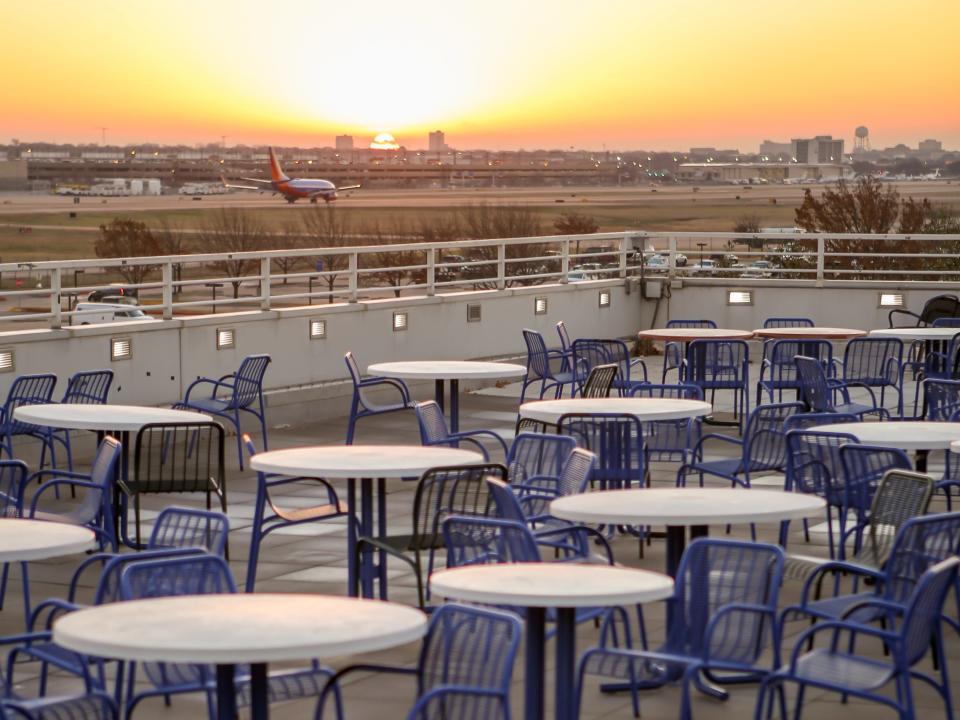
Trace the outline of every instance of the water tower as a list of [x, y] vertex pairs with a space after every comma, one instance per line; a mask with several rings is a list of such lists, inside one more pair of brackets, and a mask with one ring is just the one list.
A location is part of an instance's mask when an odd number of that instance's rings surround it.
[[856, 128], [855, 133], [854, 153], [862, 153], [870, 150], [869, 131], [866, 126], [860, 126]]

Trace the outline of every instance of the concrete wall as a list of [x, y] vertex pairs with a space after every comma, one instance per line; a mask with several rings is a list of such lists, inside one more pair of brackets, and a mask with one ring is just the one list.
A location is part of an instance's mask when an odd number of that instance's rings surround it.
[[[525, 350], [520, 330], [527, 327], [541, 331], [551, 347], [559, 344], [554, 325], [563, 318], [574, 337], [631, 337], [643, 324], [640, 295], [633, 286], [629, 294], [623, 281], [615, 280], [439, 296], [368, 301], [261, 312], [230, 313], [151, 323], [120, 323], [0, 334], [0, 349], [12, 349], [15, 354], [15, 372], [0, 374], [0, 395], [5, 395], [16, 374], [51, 372], [61, 378], [55, 396], [62, 394], [68, 377], [77, 370], [111, 367], [116, 373], [111, 403], [161, 405], [181, 398], [187, 385], [199, 376], [218, 377], [234, 371], [246, 354], [267, 353], [274, 358], [266, 376], [272, 423], [295, 422], [303, 418], [346, 413], [346, 402], [324, 403], [325, 399], [345, 397], [351, 391], [342, 355], [352, 349], [362, 367], [380, 361], [414, 359], [468, 359], [524, 356]], [[134, 356], [129, 360], [110, 362], [110, 338], [131, 337]], [[235, 328], [236, 348], [216, 350], [216, 330], [225, 327]], [[309, 320], [325, 318], [327, 339], [309, 340]], [[392, 331], [393, 312], [408, 312], [408, 330]], [[466, 304], [481, 304], [482, 321], [468, 324]], [[548, 297], [548, 314], [534, 316], [534, 298]], [[600, 288], [611, 292], [611, 307], [601, 309], [597, 300]]]

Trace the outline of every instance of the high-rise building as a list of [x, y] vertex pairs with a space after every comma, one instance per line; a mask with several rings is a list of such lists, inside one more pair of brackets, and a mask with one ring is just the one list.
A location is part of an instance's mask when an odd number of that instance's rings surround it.
[[444, 152], [448, 149], [445, 140], [445, 136], [443, 132], [439, 130], [428, 133], [428, 148], [429, 152]]
[[777, 142], [768, 140], [764, 140], [759, 147], [759, 154], [773, 159], [781, 157], [784, 158], [790, 158], [792, 151], [792, 144], [789, 142]]
[[352, 135], [341, 135], [335, 137], [335, 150], [342, 152], [351, 152], [354, 148], [354, 140]]
[[843, 162], [844, 143], [842, 139], [836, 140], [829, 136], [817, 136], [811, 139], [792, 139], [791, 143], [793, 159], [799, 163], [820, 164]]
[[920, 153], [934, 153], [942, 151], [942, 142], [934, 139], [927, 139], [919, 142], [918, 149]]

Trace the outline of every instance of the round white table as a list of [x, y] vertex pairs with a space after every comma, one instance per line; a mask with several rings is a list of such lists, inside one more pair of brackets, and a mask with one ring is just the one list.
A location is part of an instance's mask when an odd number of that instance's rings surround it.
[[550, 514], [561, 519], [588, 524], [618, 524], [636, 526], [667, 525], [666, 572], [674, 578], [685, 546], [685, 528], [690, 527], [691, 539], [708, 535], [708, 525], [775, 522], [810, 517], [825, 510], [825, 500], [816, 496], [785, 492], [724, 488], [636, 488], [631, 489], [575, 494], [556, 499], [550, 503]]
[[935, 341], [948, 342], [960, 332], [960, 328], [940, 327], [909, 327], [905, 328], [890, 328], [876, 329], [869, 332], [869, 337], [887, 337], [900, 339], [905, 342], [922, 341]]
[[768, 339], [808, 339], [841, 340], [866, 336], [868, 332], [858, 329], [814, 326], [808, 327], [761, 328], [753, 331], [755, 337]]
[[459, 379], [505, 379], [525, 376], [527, 371], [526, 367], [518, 364], [476, 361], [425, 361], [402, 361], [378, 363], [368, 366], [367, 374], [392, 378], [414, 380], [433, 379], [435, 383], [435, 396], [440, 409], [444, 409], [444, 381], [449, 381], [450, 426], [451, 432], [459, 432]]
[[[351, 595], [356, 595], [358, 581], [363, 597], [373, 597], [374, 578], [379, 579], [379, 595], [383, 600], [387, 597], [386, 553], [379, 550], [379, 563], [374, 563], [372, 552], [367, 545], [357, 561], [357, 536], [371, 536], [375, 533], [386, 534], [387, 525], [385, 479], [419, 478], [425, 471], [435, 467], [478, 464], [483, 463], [483, 456], [477, 452], [454, 448], [432, 446], [368, 445], [331, 446], [302, 447], [258, 453], [250, 461], [251, 469], [293, 477], [301, 476], [348, 480], [348, 513], [351, 518], [357, 518], [356, 481], [360, 480], [359, 524], [348, 521], [348, 589]], [[374, 520], [373, 479], [377, 480], [377, 523], [375, 532]]]
[[[211, 416], [197, 412], [145, 406], [78, 404], [39, 404], [17, 407], [14, 411], [15, 420], [57, 429], [95, 431], [99, 434], [117, 434], [121, 443], [121, 457], [118, 472], [125, 479], [129, 477], [130, 433], [137, 432], [147, 425], [154, 423], [203, 423], [212, 421]], [[119, 489], [114, 500], [116, 518], [121, 541], [130, 548], [138, 546], [128, 535], [126, 521], [121, 521]]]
[[926, 460], [927, 452], [933, 450], [948, 450], [952, 448], [952, 443], [960, 439], [960, 422], [910, 421], [886, 421], [884, 422], [864, 422], [831, 424], [816, 426], [812, 429], [821, 432], [848, 433], [864, 444], [916, 452], [916, 467], [919, 472], [926, 472]]
[[12, 518], [0, 518], [0, 563], [20, 562], [22, 570], [22, 583], [25, 619], [28, 626], [31, 614], [27, 562], [64, 556], [84, 552], [96, 546], [96, 537], [93, 531], [88, 528], [71, 524], [30, 519]]
[[746, 330], [719, 328], [660, 328], [640, 331], [637, 337], [653, 340], [671, 341], [688, 343], [700, 339], [715, 339], [719, 340], [748, 339], [752, 337], [755, 332]]
[[526, 607], [525, 716], [526, 720], [540, 720], [544, 713], [544, 633], [547, 607], [556, 609], [557, 634], [556, 693], [556, 717], [571, 720], [576, 717], [574, 664], [576, 656], [575, 633], [577, 608], [630, 605], [666, 599], [673, 595], [673, 579], [659, 573], [608, 565], [560, 563], [513, 563], [470, 566], [435, 572], [430, 579], [431, 590], [437, 595], [472, 602]]
[[676, 420], [708, 415], [712, 409], [710, 403], [694, 400], [664, 398], [611, 397], [607, 398], [575, 398], [535, 401], [522, 404], [519, 409], [519, 417], [556, 425], [562, 415], [574, 413], [615, 413], [632, 415], [642, 421]]
[[89, 655], [134, 661], [208, 663], [217, 665], [218, 716], [223, 720], [233, 720], [236, 713], [235, 664], [251, 663], [252, 718], [267, 718], [267, 662], [300, 660], [382, 650], [417, 640], [425, 634], [428, 620], [422, 611], [398, 604], [319, 595], [315, 594], [250, 594], [174, 596], [112, 603], [79, 610], [60, 617], [53, 625], [53, 640], [60, 646]]

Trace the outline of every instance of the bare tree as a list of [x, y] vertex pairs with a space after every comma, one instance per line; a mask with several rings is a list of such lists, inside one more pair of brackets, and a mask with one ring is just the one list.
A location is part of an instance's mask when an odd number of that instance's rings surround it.
[[[315, 205], [302, 214], [302, 223], [307, 243], [316, 247], [328, 249], [346, 247], [350, 245], [349, 234], [351, 224], [349, 216], [331, 205]], [[324, 272], [334, 273], [347, 269], [349, 262], [347, 254], [318, 254]], [[328, 302], [333, 303], [333, 293], [338, 274], [323, 275], [329, 291]]]
[[[558, 233], [562, 235], [579, 235], [592, 234], [599, 231], [599, 225], [593, 217], [574, 212], [569, 212], [561, 215], [555, 220], [553, 224]], [[580, 255], [580, 247], [581, 239], [576, 239], [574, 254]]]
[[[122, 258], [151, 256], [157, 254], [155, 240], [148, 226], [144, 223], [127, 218], [115, 218], [107, 225], [100, 225], [100, 237], [94, 242], [94, 251], [98, 258]], [[118, 269], [119, 274], [127, 281], [133, 284], [142, 283], [146, 277], [156, 267], [151, 265], [132, 265], [126, 264]]]
[[[198, 236], [198, 246], [203, 252], [218, 253], [237, 253], [262, 250], [266, 249], [268, 238], [262, 223], [248, 211], [231, 208], [222, 208], [213, 215], [211, 220], [201, 231]], [[230, 280], [233, 290], [233, 297], [238, 299], [243, 277], [258, 270], [258, 261], [244, 258], [234, 258], [213, 263], [216, 269], [230, 277], [242, 279]]]
[[426, 265], [426, 250], [393, 250], [390, 246], [402, 243], [411, 242], [417, 237], [402, 216], [393, 216], [385, 226], [378, 223], [365, 229], [362, 234], [370, 238], [371, 244], [381, 245], [385, 246], [385, 251], [374, 253], [371, 258], [376, 267], [384, 269], [372, 275], [375, 281], [391, 286], [395, 297], [399, 297], [403, 286], [413, 284], [421, 284], [426, 282], [426, 269], [409, 270], [403, 268]]
[[[178, 256], [187, 254], [191, 252], [194, 238], [186, 233], [182, 227], [169, 221], [166, 217], [162, 217], [153, 231], [153, 236], [156, 247], [156, 254]], [[174, 282], [179, 283], [182, 279], [182, 263], [173, 263]], [[174, 285], [174, 293], [180, 293], [183, 289], [178, 285]]]
[[[285, 223], [279, 232], [275, 232], [268, 236], [268, 247], [275, 250], [291, 250], [307, 246], [303, 229], [294, 223]], [[293, 271], [297, 265], [303, 262], [303, 257], [286, 256], [284, 257], [274, 257], [271, 262], [285, 275]], [[284, 285], [288, 284], [288, 278], [284, 277], [282, 281]]]
[[[472, 239], [519, 238], [539, 236], [543, 234], [538, 216], [529, 208], [520, 206], [482, 204], [462, 206], [459, 212], [464, 237]], [[536, 275], [544, 269], [543, 261], [520, 262], [523, 258], [542, 257], [547, 248], [543, 243], [506, 245], [505, 257], [507, 264], [506, 273], [511, 276]], [[489, 287], [491, 279], [496, 276], [496, 267], [492, 263], [471, 267], [471, 275], [487, 281], [475, 283], [478, 287]], [[474, 249], [472, 260], [493, 261], [497, 260], [497, 247], [489, 246]], [[540, 280], [532, 279], [527, 281], [512, 280], [505, 282], [507, 286], [519, 283], [529, 284]]]

